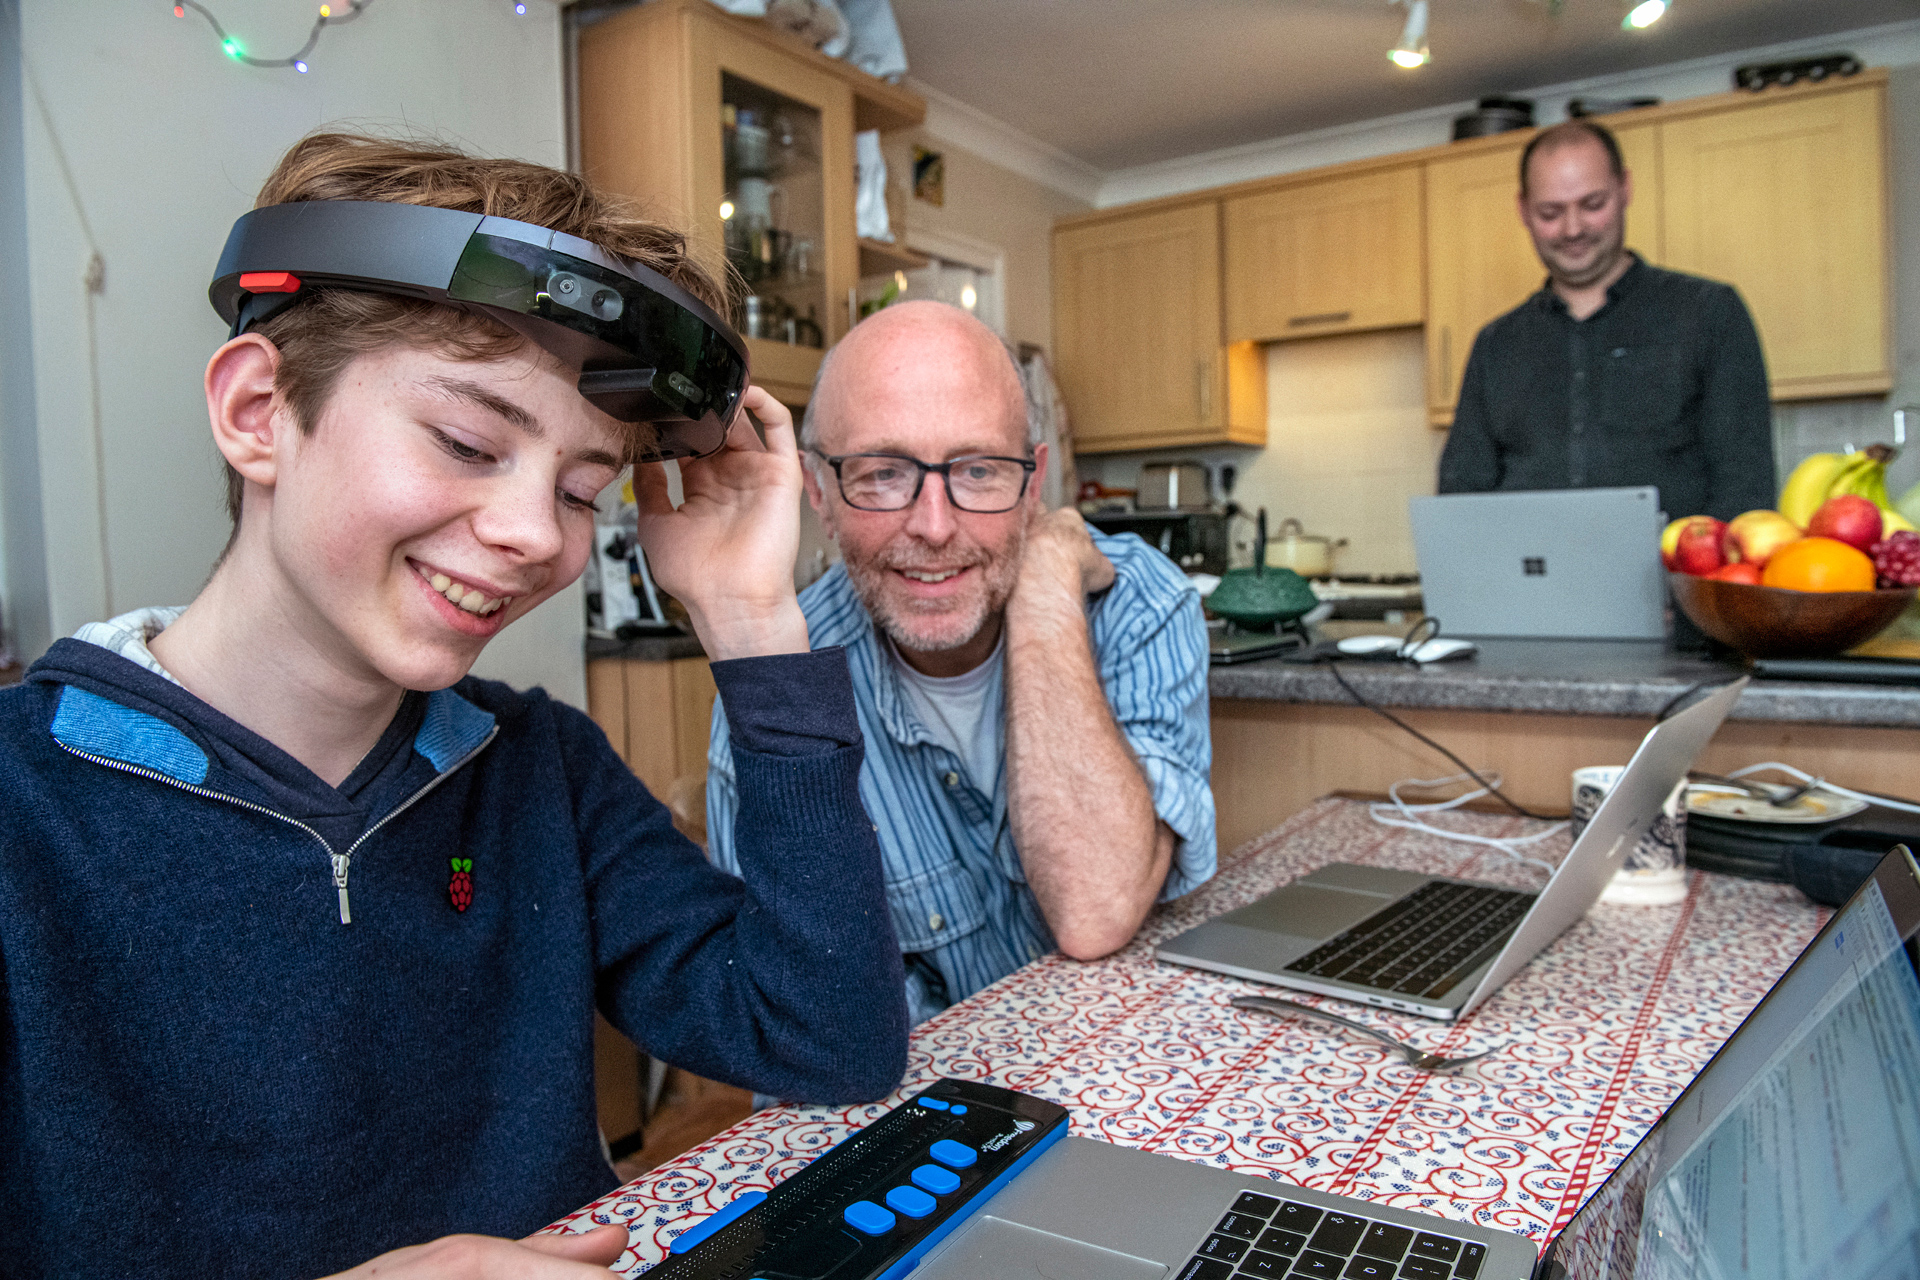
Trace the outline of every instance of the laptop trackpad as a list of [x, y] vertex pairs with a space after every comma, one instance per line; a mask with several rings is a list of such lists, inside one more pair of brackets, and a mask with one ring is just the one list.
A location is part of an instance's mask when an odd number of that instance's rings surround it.
[[1169, 1270], [1165, 1265], [1036, 1229], [985, 1214], [966, 1227], [945, 1250], [915, 1273], [916, 1280], [974, 1280], [988, 1276], [996, 1280], [1162, 1280]]
[[1234, 924], [1311, 940], [1324, 940], [1339, 934], [1385, 906], [1388, 900], [1378, 895], [1329, 888], [1294, 882], [1253, 903], [1225, 915], [1220, 919]]

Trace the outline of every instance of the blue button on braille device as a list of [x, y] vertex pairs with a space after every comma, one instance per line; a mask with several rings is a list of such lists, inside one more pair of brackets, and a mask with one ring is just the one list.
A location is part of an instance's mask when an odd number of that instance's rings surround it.
[[910, 1175], [911, 1181], [916, 1185], [937, 1195], [949, 1194], [958, 1189], [960, 1182], [958, 1176], [948, 1169], [935, 1165], [923, 1165], [914, 1169]]
[[849, 1204], [844, 1211], [843, 1215], [847, 1223], [868, 1235], [882, 1235], [893, 1229], [897, 1221], [894, 1214], [868, 1200], [860, 1200]]
[[692, 1228], [675, 1238], [668, 1251], [676, 1255], [688, 1252], [768, 1198], [765, 1191], [752, 1191], [737, 1196], [723, 1209], [711, 1215]]
[[924, 1096], [918, 1099], [919, 1105], [926, 1108], [945, 1111], [949, 1109], [949, 1105], [946, 1101], [935, 1098]]
[[929, 1153], [935, 1160], [952, 1168], [966, 1168], [975, 1164], [978, 1158], [976, 1151], [950, 1139], [943, 1139], [930, 1146]]
[[950, 1107], [953, 1115], [964, 1115], [967, 1111], [967, 1107], [963, 1104], [954, 1104]]
[[917, 1188], [908, 1186], [896, 1186], [887, 1192], [885, 1199], [888, 1206], [909, 1218], [922, 1218], [933, 1212], [938, 1203], [933, 1198]]

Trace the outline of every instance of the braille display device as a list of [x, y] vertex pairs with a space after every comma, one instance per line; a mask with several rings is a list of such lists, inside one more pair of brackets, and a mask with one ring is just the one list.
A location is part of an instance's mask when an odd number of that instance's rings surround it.
[[1067, 1134], [1068, 1112], [1045, 1100], [984, 1084], [946, 1079], [847, 1139], [769, 1192], [748, 1192], [675, 1239], [667, 1259], [646, 1274], [657, 1280], [716, 1280], [764, 1276], [792, 1280], [890, 1280], [913, 1270], [925, 1254], [1042, 1152]]
[[223, 249], [208, 297], [235, 337], [320, 288], [397, 295], [484, 313], [578, 369], [581, 396], [618, 421], [649, 424], [653, 435], [636, 449], [634, 462], [705, 456], [722, 448], [748, 383], [748, 356], [743, 342], [713, 311], [665, 277], [642, 266], [623, 262], [587, 241], [532, 224], [436, 207], [390, 202], [317, 200], [255, 208], [236, 222]]

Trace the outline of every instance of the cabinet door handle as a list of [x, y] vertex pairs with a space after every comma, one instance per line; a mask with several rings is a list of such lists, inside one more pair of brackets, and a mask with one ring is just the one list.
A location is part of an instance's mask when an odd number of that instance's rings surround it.
[[1314, 325], [1345, 323], [1350, 320], [1352, 315], [1351, 310], [1290, 317], [1287, 322], [1288, 327], [1300, 327]]
[[1210, 360], [1202, 360], [1196, 363], [1197, 379], [1197, 394], [1200, 420], [1202, 424], [1210, 423], [1212, 402], [1212, 369]]
[[1451, 365], [1451, 333], [1450, 326], [1443, 326], [1441, 333], [1441, 361], [1442, 383], [1440, 390], [1443, 399], [1451, 403], [1454, 397], [1454, 392]]

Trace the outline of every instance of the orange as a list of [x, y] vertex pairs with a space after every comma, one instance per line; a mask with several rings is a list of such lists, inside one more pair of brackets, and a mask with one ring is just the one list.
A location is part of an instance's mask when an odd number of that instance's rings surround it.
[[1762, 585], [1812, 592], [1872, 591], [1875, 585], [1875, 568], [1869, 556], [1852, 546], [1834, 539], [1815, 536], [1798, 539], [1779, 550], [1767, 561], [1762, 574]]

